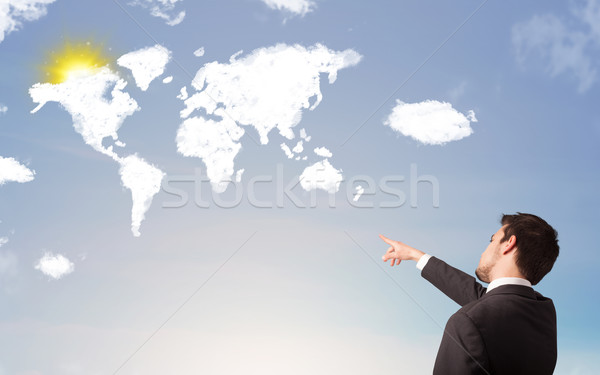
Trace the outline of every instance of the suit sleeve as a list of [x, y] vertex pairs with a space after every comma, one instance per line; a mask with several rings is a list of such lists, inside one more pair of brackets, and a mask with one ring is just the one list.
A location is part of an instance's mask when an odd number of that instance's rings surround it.
[[449, 319], [445, 329], [437, 356], [434, 368], [433, 375], [488, 375], [491, 373], [489, 366], [485, 345], [477, 328], [471, 319], [464, 313], [459, 311]]
[[460, 305], [463, 306], [473, 301], [478, 299], [485, 294], [486, 289], [481, 284], [477, 282], [475, 278], [455, 268], [450, 266], [441, 260], [435, 257], [431, 257], [421, 272], [421, 275], [450, 298]]

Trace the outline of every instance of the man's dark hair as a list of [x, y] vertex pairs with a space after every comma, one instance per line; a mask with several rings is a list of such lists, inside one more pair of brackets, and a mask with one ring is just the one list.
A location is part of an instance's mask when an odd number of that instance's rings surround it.
[[525, 278], [535, 285], [552, 269], [553, 265], [559, 254], [559, 248], [556, 230], [549, 225], [546, 221], [535, 215], [517, 212], [517, 215], [511, 215], [503, 214], [501, 224], [506, 226], [504, 230], [504, 236], [500, 242], [508, 241], [513, 234], [516, 238], [516, 265]]

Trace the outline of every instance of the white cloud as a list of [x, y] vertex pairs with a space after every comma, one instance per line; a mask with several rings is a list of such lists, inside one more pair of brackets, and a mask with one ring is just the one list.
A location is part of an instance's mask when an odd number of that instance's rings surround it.
[[[60, 103], [72, 116], [74, 129], [83, 137], [84, 142], [96, 150], [112, 157], [116, 156], [111, 147], [103, 147], [102, 140], [107, 137], [111, 137], [114, 141], [118, 140], [117, 132], [126, 118], [130, 116], [139, 109], [137, 102], [130, 97], [128, 93], [122, 91], [128, 83], [108, 68], [104, 67], [97, 71], [76, 77], [59, 84], [41, 83], [36, 83], [29, 89], [29, 93], [34, 103], [39, 105], [30, 113], [35, 113], [48, 102], [52, 101]], [[105, 94], [110, 90], [110, 97], [108, 101]]]
[[[242, 58], [238, 58], [242, 51], [232, 55], [228, 64], [213, 62], [206, 64], [197, 72], [192, 85], [198, 92], [185, 100], [185, 106], [180, 115], [186, 120], [182, 123], [177, 136], [178, 151], [186, 156], [194, 156], [202, 158], [206, 165], [208, 175], [215, 191], [224, 191], [234, 171], [233, 161], [241, 146], [238, 141], [245, 132], [240, 126], [253, 126], [259, 134], [261, 144], [268, 144], [268, 133], [276, 127], [286, 139], [294, 139], [293, 127], [301, 121], [303, 109], [315, 109], [321, 101], [320, 73], [328, 73], [329, 84], [335, 82], [338, 70], [357, 64], [363, 57], [353, 50], [333, 51], [320, 44], [307, 48], [299, 45], [289, 46], [282, 43], [272, 47], [260, 48]], [[200, 112], [198, 117], [189, 117], [196, 109]]]
[[288, 158], [293, 158], [294, 156], [293, 152], [292, 152], [287, 144], [283, 143], [282, 142], [280, 146]]
[[7, 243], [9, 242], [9, 241], [8, 237], [0, 237], [0, 247], [1, 247]]
[[201, 47], [199, 48], [192, 53], [197, 57], [200, 57], [204, 55], [205, 53], [204, 47]]
[[160, 190], [162, 178], [166, 175], [162, 171], [136, 155], [131, 155], [118, 160], [121, 166], [119, 172], [123, 186], [129, 189], [132, 194], [132, 213], [131, 217], [132, 223], [131, 228], [132, 232], [136, 237], [140, 236], [140, 226], [145, 217], [145, 214], [151, 205], [153, 198]]
[[289, 139], [293, 138], [292, 128], [300, 122], [303, 109], [314, 110], [322, 100], [322, 94], [320, 90], [320, 73], [328, 73], [329, 84], [335, 82], [338, 70], [355, 65], [361, 60], [362, 56], [353, 50], [333, 51], [322, 45], [318, 44], [308, 48], [298, 45], [289, 46], [284, 43], [272, 47], [260, 48], [240, 59], [238, 57], [241, 51], [232, 56], [228, 65], [214, 62], [204, 65], [196, 74], [193, 85], [200, 92], [195, 94], [186, 101], [186, 109], [181, 113], [184, 118], [194, 110], [202, 108], [212, 115], [217, 106], [215, 101], [225, 107], [226, 113], [241, 125], [251, 125], [258, 131], [262, 145], [268, 143], [268, 132], [277, 127], [280, 134]]
[[310, 141], [312, 137], [307, 135], [306, 131], [303, 127], [301, 130], [300, 128], [300, 137], [307, 142], [309, 142]]
[[163, 80], [163, 83], [167, 84], [171, 82], [172, 82], [173, 78], [173, 76], [167, 76], [169, 77], [165, 77]]
[[363, 187], [360, 185], [359, 185], [355, 187], [355, 189], [356, 191], [354, 196], [353, 199], [354, 202], [358, 201], [361, 196], [364, 192], [364, 187]]
[[325, 157], [332, 157], [332, 153], [327, 148], [323, 147], [319, 147], [314, 149], [314, 153], [320, 156]]
[[303, 142], [304, 141], [300, 140], [292, 150], [293, 152], [297, 154], [303, 152], [304, 148], [303, 147]]
[[314, 10], [314, 8], [316, 5], [314, 1], [308, 0], [262, 0], [269, 8], [277, 10], [289, 12], [302, 16]]
[[305, 168], [300, 177], [300, 185], [307, 191], [313, 190], [318, 188], [326, 191], [330, 193], [338, 192], [339, 186], [343, 179], [341, 171], [334, 168], [327, 159], [316, 163]]
[[455, 110], [450, 103], [432, 100], [416, 103], [407, 103], [397, 100], [397, 103], [384, 123], [405, 136], [409, 136], [418, 141], [425, 144], [440, 145], [452, 141], [458, 140], [468, 136], [473, 133], [470, 122], [476, 122], [477, 120], [473, 111], [469, 111], [467, 116]]
[[48, 276], [54, 279], [59, 279], [68, 274], [72, 273], [74, 270], [74, 264], [67, 258], [60, 254], [55, 255], [50, 252], [46, 252], [39, 260], [35, 266], [35, 268], [43, 273]]
[[240, 150], [242, 145], [238, 142], [244, 133], [244, 129], [236, 125], [236, 123], [223, 113], [223, 108], [218, 108], [213, 113], [222, 119], [217, 121], [200, 117], [192, 117], [185, 120], [180, 126], [177, 132], [176, 140], [178, 152], [185, 156], [202, 158], [207, 168], [207, 175], [215, 192], [224, 192], [234, 172], [234, 159]]
[[0, 0], [0, 43], [3, 41], [6, 35], [21, 28], [24, 21], [34, 21], [46, 15], [47, 11], [47, 6], [56, 0]]
[[[39, 103], [32, 113], [36, 112], [48, 102], [53, 101], [60, 103], [72, 116], [74, 129], [83, 137], [85, 143], [119, 163], [122, 182], [125, 187], [131, 190], [132, 196], [132, 231], [135, 236], [140, 236], [139, 228], [144, 216], [152, 201], [154, 195], [159, 191], [163, 173], [157, 168], [147, 163], [141, 158], [136, 155], [121, 157], [115, 153], [112, 146], [104, 146], [101, 141], [110, 136], [114, 141], [115, 145], [121, 147], [125, 144], [119, 141], [117, 132], [126, 118], [139, 109], [137, 102], [130, 97], [128, 93], [122, 91], [127, 83], [108, 68], [104, 67], [96, 71], [69, 79], [61, 84], [37, 83], [30, 88], [30, 95], [35, 103]], [[110, 92], [109, 101], [106, 92]]]
[[180, 11], [178, 12], [174, 11], [175, 7], [177, 3], [184, 0], [136, 0], [132, 2], [131, 1], [130, 5], [138, 5], [144, 8], [149, 9], [152, 16], [160, 18], [164, 20], [170, 26], [174, 26], [182, 22], [185, 17], [185, 11]]
[[560, 18], [553, 14], [534, 15], [530, 20], [514, 25], [512, 31], [512, 41], [516, 51], [517, 59], [522, 65], [527, 60], [538, 58], [542, 59], [533, 65], [540, 63], [552, 78], [566, 73], [571, 75], [578, 81], [578, 91], [582, 93], [588, 90], [598, 79], [597, 70], [598, 66], [597, 59], [590, 53], [594, 51], [598, 52], [600, 45], [600, 0], [588, 0], [584, 7], [576, 7], [574, 3], [571, 9], [571, 19]]
[[180, 94], [176, 97], [181, 100], [186, 100], [188, 98], [187, 87], [186, 88], [185, 86], [180, 89]]
[[154, 46], [145, 48], [128, 53], [118, 58], [117, 63], [119, 65], [129, 69], [132, 73], [137, 85], [142, 91], [146, 91], [153, 80], [163, 74], [166, 66], [171, 58], [171, 51], [158, 44]]
[[295, 160], [302, 160], [300, 159], [306, 160], [306, 157], [302, 158], [301, 156], [296, 156], [298, 154], [302, 153], [304, 149], [303, 144], [303, 140], [301, 140], [297, 142], [297, 143], [292, 149], [286, 144], [285, 143], [281, 143], [280, 147], [284, 152], [289, 159], [294, 158], [295, 155]]
[[4, 114], [8, 111], [8, 107], [5, 105], [0, 103], [0, 115], [3, 114]]
[[5, 158], [0, 155], [0, 186], [7, 182], [16, 182], [23, 183], [31, 181], [34, 179], [35, 171], [29, 169], [23, 165], [13, 158]]
[[241, 168], [243, 169], [239, 169], [236, 173], [235, 180], [237, 183], [241, 182], [242, 174], [244, 173], [245, 169]]
[[467, 113], [466, 117], [469, 121], [474, 122], [478, 122], [477, 117], [476, 119], [475, 112], [473, 110], [469, 110]]

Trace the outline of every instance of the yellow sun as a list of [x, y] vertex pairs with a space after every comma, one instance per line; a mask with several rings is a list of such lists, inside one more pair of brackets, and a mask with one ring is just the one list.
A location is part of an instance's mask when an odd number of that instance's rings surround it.
[[90, 42], [76, 42], [66, 41], [61, 50], [49, 52], [48, 62], [41, 68], [45, 73], [44, 81], [56, 84], [65, 82], [67, 79], [92, 73], [96, 70], [109, 64], [110, 59], [104, 51], [101, 45], [95, 46]]

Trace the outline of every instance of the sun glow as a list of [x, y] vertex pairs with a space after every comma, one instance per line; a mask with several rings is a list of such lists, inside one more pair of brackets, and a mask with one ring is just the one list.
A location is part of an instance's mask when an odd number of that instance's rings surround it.
[[50, 52], [48, 62], [41, 67], [45, 74], [44, 81], [56, 84], [61, 83], [71, 78], [89, 74], [109, 64], [110, 59], [104, 52], [102, 46], [95, 46], [88, 42], [82, 42], [76, 43], [67, 41], [60, 50]]

